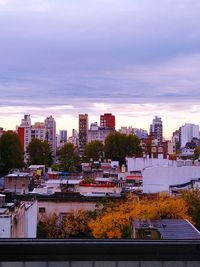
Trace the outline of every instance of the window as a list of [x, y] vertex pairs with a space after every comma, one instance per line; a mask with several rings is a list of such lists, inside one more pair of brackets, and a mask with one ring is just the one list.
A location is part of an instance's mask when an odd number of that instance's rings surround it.
[[45, 213], [46, 211], [45, 207], [39, 207], [39, 213]]

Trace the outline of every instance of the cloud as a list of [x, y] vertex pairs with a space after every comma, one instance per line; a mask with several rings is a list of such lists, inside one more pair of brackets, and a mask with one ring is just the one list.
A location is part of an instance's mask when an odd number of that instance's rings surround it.
[[0, 7], [3, 7], [9, 4], [11, 2], [8, 0], [0, 0]]
[[[39, 118], [39, 116], [46, 116], [51, 113], [61, 120], [63, 115], [76, 117], [78, 113], [87, 112], [96, 119], [102, 112], [113, 112], [122, 118], [120, 123], [131, 123], [134, 119], [138, 124], [145, 123], [156, 113], [166, 118], [173, 116], [187, 118], [188, 113], [197, 120], [198, 109], [200, 80], [199, 72], [200, 66], [200, 34], [199, 29], [200, 19], [199, 12], [200, 4], [199, 0], [165, 0], [161, 1], [153, 0], [115, 0], [78, 0], [74, 1], [64, 0], [7, 0], [0, 0], [0, 40], [1, 44], [0, 53], [0, 90], [1, 124], [5, 121], [6, 116], [20, 116], [28, 112]], [[138, 117], [144, 118], [139, 122]]]
[[28, 0], [30, 1], [22, 0], [0, 0], [0, 7], [2, 7], [2, 9], [0, 11], [8, 12], [12, 12], [12, 14], [15, 14], [23, 12], [44, 12], [49, 11], [52, 7], [53, 9], [53, 2], [55, 1], [49, 0]]

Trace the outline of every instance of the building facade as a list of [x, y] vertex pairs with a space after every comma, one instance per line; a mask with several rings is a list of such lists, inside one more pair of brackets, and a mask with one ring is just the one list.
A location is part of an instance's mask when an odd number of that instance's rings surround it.
[[31, 126], [31, 139], [35, 138], [40, 140], [41, 141], [45, 141], [45, 135], [46, 137], [45, 128], [45, 124], [41, 122], [36, 122], [35, 124]]
[[113, 113], [105, 113], [105, 114], [100, 116], [100, 127], [109, 127], [115, 129], [115, 116], [111, 114]]
[[90, 130], [88, 130], [88, 142], [95, 141], [99, 141], [103, 143], [104, 143], [105, 140], [107, 136], [111, 133], [115, 131], [114, 128], [110, 127], [104, 127], [98, 126], [97, 122], [93, 123], [92, 123], [90, 127]]
[[31, 140], [31, 119], [29, 114], [26, 114], [22, 120], [20, 126], [17, 126], [17, 132], [21, 142], [21, 146], [22, 150], [24, 153], [24, 160], [26, 163], [28, 159], [28, 155], [27, 150], [29, 144]]
[[67, 130], [60, 130], [59, 133], [58, 137], [57, 135], [58, 140], [57, 141], [57, 145], [58, 147], [62, 147], [66, 142], [67, 144]]
[[56, 124], [55, 119], [51, 116], [50, 116], [46, 118], [44, 123], [45, 125], [45, 140], [48, 141], [49, 145], [51, 146], [53, 158], [54, 157], [56, 156]]
[[150, 134], [153, 138], [153, 140], [159, 144], [161, 144], [163, 140], [163, 127], [161, 118], [160, 118], [156, 116], [155, 117], [153, 120], [151, 125], [150, 126]]
[[199, 138], [199, 127], [198, 125], [187, 123], [189, 124], [186, 124], [180, 127], [179, 131], [180, 135], [180, 146], [181, 148], [185, 147], [185, 146], [187, 142], [192, 142], [190, 141], [194, 138]]
[[84, 148], [87, 143], [88, 137], [88, 125], [89, 123], [88, 118], [88, 114], [79, 114], [79, 150], [80, 154], [83, 152]]

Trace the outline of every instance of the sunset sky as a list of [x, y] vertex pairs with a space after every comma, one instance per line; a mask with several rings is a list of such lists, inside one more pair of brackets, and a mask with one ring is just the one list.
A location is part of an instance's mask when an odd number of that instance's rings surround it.
[[200, 125], [200, 0], [194, 0], [66, 0], [0, 0], [0, 126], [9, 129], [15, 129], [16, 124], [19, 124], [24, 113], [31, 114], [32, 121], [40, 121], [50, 115], [54, 116], [57, 122], [57, 129], [67, 129], [71, 135], [71, 128], [78, 128], [78, 113], [89, 113], [90, 122], [99, 121], [100, 114], [111, 112], [116, 115], [117, 129], [121, 126], [131, 126], [148, 130], [153, 118], [157, 115], [162, 117], [165, 137], [170, 138], [173, 131], [183, 124], [190, 122]]

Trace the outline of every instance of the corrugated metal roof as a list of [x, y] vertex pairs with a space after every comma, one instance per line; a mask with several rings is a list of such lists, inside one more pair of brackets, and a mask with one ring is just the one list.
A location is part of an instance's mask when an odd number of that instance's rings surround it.
[[145, 220], [137, 221], [133, 222], [133, 227], [138, 228], [144, 229], [145, 228], [149, 229], [151, 228], [155, 228], [160, 232], [162, 240], [163, 239], [189, 239], [200, 239], [200, 233], [189, 221], [182, 219], [161, 219], [159, 220]]
[[171, 219], [164, 219], [164, 220], [152, 222], [154, 223], [152, 224], [160, 222], [157, 229], [158, 229], [161, 234], [163, 239], [200, 239], [200, 234], [197, 229], [186, 220], [178, 219], [174, 220], [176, 219], [169, 220]]

